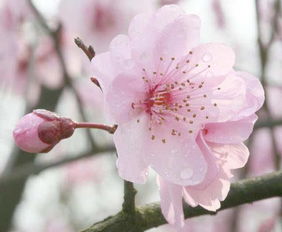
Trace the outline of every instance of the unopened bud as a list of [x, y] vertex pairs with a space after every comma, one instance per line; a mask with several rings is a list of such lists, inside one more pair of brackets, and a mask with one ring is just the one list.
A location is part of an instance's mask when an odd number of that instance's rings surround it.
[[54, 113], [46, 110], [34, 110], [33, 112], [26, 115], [17, 123], [16, 127], [13, 132], [14, 138], [17, 145], [19, 147], [26, 152], [35, 153], [49, 152], [60, 140], [70, 137], [73, 133], [75, 129], [75, 123], [71, 119], [60, 117]]

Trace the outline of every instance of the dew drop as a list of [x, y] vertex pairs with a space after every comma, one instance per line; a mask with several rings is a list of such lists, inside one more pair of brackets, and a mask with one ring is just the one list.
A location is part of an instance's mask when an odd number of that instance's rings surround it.
[[211, 54], [207, 53], [204, 55], [203, 55], [202, 59], [204, 62], [208, 62], [211, 61], [212, 57]]
[[185, 168], [187, 169], [183, 169], [180, 174], [180, 177], [183, 179], [187, 179], [191, 178], [193, 174], [193, 170], [189, 168]]

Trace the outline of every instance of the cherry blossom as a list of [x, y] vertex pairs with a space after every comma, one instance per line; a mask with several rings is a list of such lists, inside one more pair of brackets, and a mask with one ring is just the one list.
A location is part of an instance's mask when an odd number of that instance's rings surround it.
[[[232, 109], [233, 113], [225, 116], [220, 122], [207, 123], [204, 128], [199, 134], [196, 140], [208, 163], [208, 171], [203, 181], [199, 184], [192, 186], [181, 186], [170, 183], [162, 178], [160, 181], [160, 186], [162, 209], [163, 212], [169, 222], [181, 228], [184, 222], [183, 219], [182, 196], [187, 203], [194, 207], [199, 205], [208, 210], [215, 211], [220, 207], [220, 201], [224, 200], [229, 192], [230, 182], [232, 175], [231, 170], [243, 167], [246, 163], [249, 156], [249, 152], [247, 148], [242, 142], [247, 139], [251, 132], [257, 117], [254, 113], [261, 107], [264, 99], [263, 90], [258, 80], [249, 74], [240, 72], [228, 74], [229, 77], [219, 85], [220, 91], [227, 98], [218, 101], [219, 107], [222, 111], [220, 115], [224, 115], [224, 111], [228, 110], [228, 113]], [[236, 86], [236, 82], [240, 85], [243, 91], [231, 92], [230, 87], [233, 88]], [[234, 104], [226, 108], [228, 101], [236, 102], [241, 97], [240, 104]]]
[[147, 10], [155, 8], [157, 4], [155, 0], [148, 0], [142, 1], [142, 4], [138, 4], [138, 0], [79, 0], [81, 1], [73, 0], [62, 0], [60, 6], [59, 17], [66, 32], [72, 40], [78, 36], [82, 38], [87, 44], [92, 44], [97, 52], [105, 51], [109, 43], [116, 34], [125, 32], [128, 26], [128, 23], [133, 16], [138, 13]]
[[119, 126], [114, 135], [114, 141], [117, 149], [118, 157], [117, 165], [120, 176], [127, 180], [138, 183], [145, 183], [148, 167], [153, 168], [159, 176], [162, 210], [169, 223], [182, 227], [183, 223], [182, 196], [192, 206], [200, 205], [206, 209], [214, 211], [220, 207], [220, 202], [226, 198], [230, 186], [231, 170], [243, 167], [248, 159], [249, 151], [242, 142], [247, 139], [251, 132], [257, 117], [254, 113], [260, 108], [264, 100], [264, 92], [258, 80], [250, 74], [234, 71], [235, 55], [231, 48], [225, 45], [215, 43], [199, 44], [200, 19], [195, 15], [188, 15], [175, 5], [161, 7], [156, 13], [140, 14], [133, 19], [129, 27], [128, 35], [119, 35], [112, 40], [109, 51], [98, 56], [93, 61], [94, 76], [98, 78], [105, 95], [106, 109]]

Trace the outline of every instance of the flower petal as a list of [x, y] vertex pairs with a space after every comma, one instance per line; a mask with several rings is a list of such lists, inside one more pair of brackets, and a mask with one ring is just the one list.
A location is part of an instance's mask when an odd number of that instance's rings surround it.
[[228, 144], [224, 145], [214, 144], [210, 144], [210, 146], [215, 153], [216, 153], [218, 157], [225, 161], [225, 165], [230, 169], [236, 169], [244, 167], [248, 159], [249, 155], [249, 151], [247, 147], [242, 143], [238, 143], [240, 144]]
[[159, 181], [160, 189], [161, 209], [164, 216], [169, 223], [175, 226], [180, 228], [184, 226], [184, 215], [183, 211], [182, 192], [182, 186], [176, 185], [168, 182], [163, 179], [163, 178], [159, 177]]
[[118, 155], [117, 168], [118, 166], [119, 175], [124, 179], [136, 183], [145, 183], [147, 176], [147, 165], [143, 159], [144, 148], [145, 146], [143, 138], [147, 136], [145, 131], [146, 119], [144, 118], [138, 124], [135, 119], [129, 122], [119, 125], [114, 135], [114, 140], [116, 147]]
[[203, 134], [201, 131], [198, 136], [196, 141], [202, 152], [207, 163], [208, 169], [207, 167], [207, 172], [203, 181], [198, 186], [202, 188], [204, 188], [210, 184], [218, 176], [219, 168], [217, 162], [217, 160], [212, 151], [204, 139]]
[[192, 50], [192, 55], [191, 53], [190, 61], [191, 65], [197, 65], [197, 67], [193, 69], [195, 73], [198, 73], [208, 68], [209, 74], [211, 76], [217, 76], [224, 75], [232, 71], [232, 68], [235, 62], [235, 55], [232, 49], [229, 47], [223, 44], [212, 43], [208, 43], [206, 44], [202, 44]]
[[265, 99], [264, 92], [263, 88], [259, 80], [254, 76], [248, 73], [244, 72], [236, 72], [236, 75], [245, 81], [246, 85], [246, 94], [245, 98], [246, 98], [244, 107], [237, 116], [237, 119], [239, 119], [250, 115], [254, 113], [258, 110], [260, 109], [263, 104]]
[[220, 117], [219, 121], [227, 121], [229, 120], [236, 121], [249, 116], [253, 114], [262, 106], [264, 99], [264, 94], [263, 89], [258, 79], [247, 73], [233, 71], [228, 74], [223, 82], [219, 85], [217, 90], [214, 93], [214, 98], [217, 105], [220, 111]]
[[130, 41], [128, 36], [124, 35], [117, 35], [112, 41], [110, 45], [110, 49], [111, 59], [115, 73], [116, 76], [120, 74], [121, 73], [127, 73], [131, 71], [131, 74], [135, 72], [134, 68], [136, 68], [135, 65], [134, 61], [132, 59], [131, 54]]
[[114, 78], [115, 77], [113, 67], [111, 61], [110, 53], [108, 52], [104, 53], [102, 53], [96, 56], [95, 57], [92, 61], [92, 68], [94, 77], [98, 80], [104, 93], [108, 93], [108, 89]]
[[190, 198], [190, 203], [192, 198], [194, 202], [194, 205], [198, 204], [204, 208], [211, 211], [216, 211], [219, 207], [220, 209], [220, 201], [224, 200], [229, 192], [230, 186], [229, 176], [228, 175], [223, 168], [222, 166], [217, 177], [208, 185], [203, 188], [201, 184], [193, 186], [188, 186], [184, 188], [184, 192], [183, 192], [185, 200]]
[[[158, 174], [167, 180], [175, 184], [184, 185], [194, 185], [200, 183], [203, 179], [207, 170], [207, 164], [203, 156], [201, 151], [195, 141], [194, 135], [189, 133], [185, 123], [166, 122], [164, 126], [160, 125], [152, 127], [151, 134], [148, 138], [146, 144], [146, 152], [144, 158]], [[172, 130], [178, 131], [173, 134]]]
[[164, 58], [164, 61], [169, 60], [173, 57], [180, 58], [190, 50], [194, 47], [197, 46], [200, 40], [200, 19], [195, 15], [184, 15], [177, 18], [166, 26], [162, 31], [158, 37], [156, 41], [155, 52], [155, 57], [158, 62], [160, 57]]
[[222, 144], [232, 144], [241, 143], [241, 142], [246, 140], [252, 132], [254, 124], [258, 117], [254, 114], [246, 118], [236, 121], [231, 121], [216, 123], [209, 123], [205, 125], [205, 130], [206, 132], [204, 136], [207, 141], [210, 142]]
[[[145, 90], [144, 81], [140, 78], [123, 74], [121, 74], [115, 78], [110, 87], [109, 86], [109, 91], [106, 97], [107, 104], [108, 110], [113, 118], [117, 123], [123, 123], [129, 121], [136, 116], [140, 113], [139, 109], [135, 110], [133, 104], [138, 102], [140, 100], [144, 99]], [[131, 74], [134, 75], [136, 74]]]

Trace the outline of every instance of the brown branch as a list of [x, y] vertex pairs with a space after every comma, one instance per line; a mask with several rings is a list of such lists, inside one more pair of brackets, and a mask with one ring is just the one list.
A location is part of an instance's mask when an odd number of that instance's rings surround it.
[[[238, 206], [244, 204], [269, 198], [282, 196], [282, 171], [281, 171], [259, 177], [248, 179], [235, 183], [231, 185], [231, 189], [228, 196], [218, 211]], [[162, 225], [167, 223], [162, 215], [159, 203], [154, 203], [138, 208], [137, 209], [137, 214], [139, 227], [144, 231], [145, 230]], [[131, 225], [128, 223], [127, 218], [122, 211], [114, 216], [109, 217], [102, 221], [97, 223], [82, 232], [133, 232]], [[217, 213], [208, 211], [200, 207], [193, 208], [185, 204], [184, 210], [185, 214], [185, 218], [190, 218], [199, 216], [204, 215], [213, 215]]]
[[264, 120], [260, 120], [254, 125], [254, 129], [266, 128], [270, 128], [280, 126], [282, 126], [282, 119], [275, 119], [271, 120], [267, 120], [263, 121]]
[[[115, 148], [110, 146], [110, 147], [99, 148], [94, 151], [92, 150], [85, 152], [82, 153], [78, 155], [69, 157], [56, 161], [40, 163], [35, 163], [31, 162], [23, 165], [14, 169], [12, 173], [2, 175], [0, 181], [0, 188], [4, 187], [6, 184], [10, 185], [17, 181], [21, 179], [25, 179], [31, 175], [36, 175], [48, 169], [57, 167], [63, 165], [85, 158], [94, 156], [101, 153], [110, 152], [114, 152]], [[30, 153], [29, 156], [33, 156]]]

